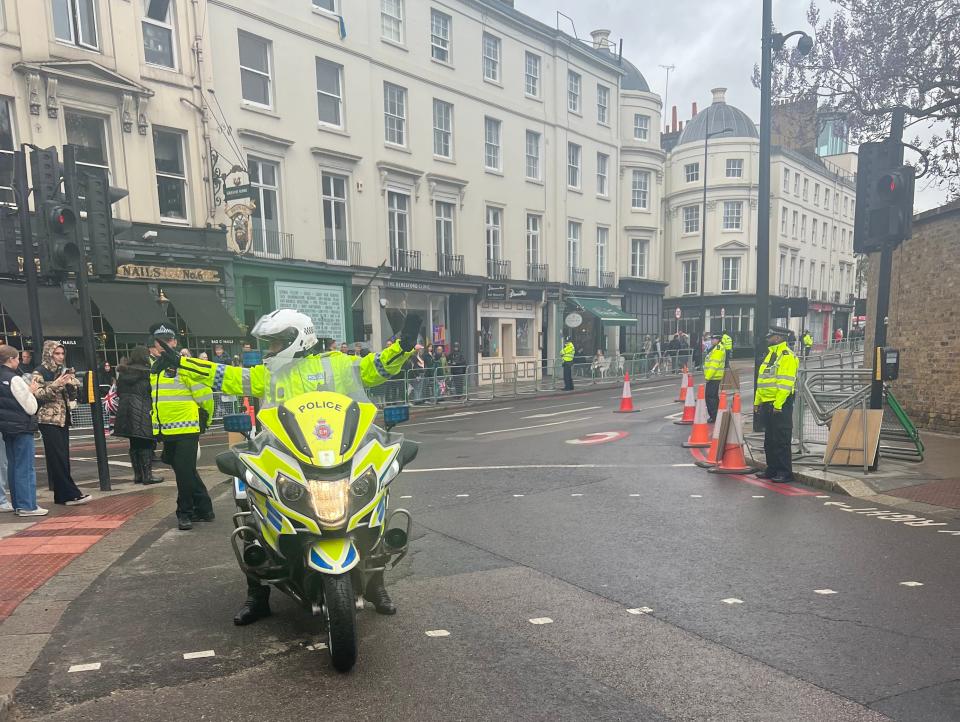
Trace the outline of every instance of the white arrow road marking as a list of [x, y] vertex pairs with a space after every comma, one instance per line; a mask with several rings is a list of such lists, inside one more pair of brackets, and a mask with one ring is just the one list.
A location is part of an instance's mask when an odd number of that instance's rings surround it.
[[425, 631], [426, 636], [433, 637], [445, 637], [450, 636], [450, 631], [443, 629], [437, 629], [435, 630], [429, 630]]
[[99, 671], [101, 668], [101, 662], [96, 662], [94, 663], [77, 664], [69, 667], [68, 673], [84, 672], [89, 671]]
[[183, 654], [183, 659], [187, 660], [210, 657], [215, 657], [215, 650], [205, 650], [204, 651], [192, 652]]
[[813, 591], [819, 595], [830, 595], [837, 594], [836, 590], [828, 589], [817, 589]]
[[545, 418], [572, 413], [578, 413], [602, 408], [599, 406], [589, 406], [580, 408], [570, 409], [555, 412], [535, 414], [522, 417], [524, 419], [538, 419]]
[[743, 604], [744, 601], [733, 597], [720, 600], [724, 603], [729, 604], [727, 605]]
[[916, 587], [923, 586], [923, 583], [915, 581], [905, 581], [898, 583], [902, 586], [912, 587]]
[[524, 427], [520, 427], [482, 432], [479, 432], [475, 435], [480, 436], [495, 434], [514, 432], [538, 428], [548, 427], [562, 424], [573, 423], [585, 421], [590, 419], [593, 417], [580, 417], [582, 418], [568, 419]]
[[542, 617], [540, 618], [533, 618], [528, 620], [531, 624], [540, 625], [549, 624], [553, 623], [553, 619], [546, 617]]
[[639, 615], [652, 613], [653, 609], [648, 607], [642, 607], [638, 608], [634, 608], [625, 610], [630, 614]]

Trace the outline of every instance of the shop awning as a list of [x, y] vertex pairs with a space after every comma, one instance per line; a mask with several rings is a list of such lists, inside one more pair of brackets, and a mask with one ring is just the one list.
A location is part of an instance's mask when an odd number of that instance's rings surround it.
[[91, 283], [90, 288], [91, 298], [117, 336], [135, 336], [141, 339], [145, 338], [150, 326], [154, 323], [166, 321], [165, 315], [146, 285], [138, 283]]
[[[46, 338], [58, 339], [63, 338], [81, 338], [82, 334], [79, 312], [66, 298], [60, 286], [39, 286], [38, 292], [40, 315], [43, 332]], [[26, 285], [12, 282], [0, 282], [0, 303], [19, 329], [22, 336], [27, 337], [31, 336], [31, 321], [28, 307]], [[39, 347], [39, 343], [34, 339], [34, 346]]]
[[244, 334], [230, 314], [226, 310], [215, 289], [210, 288], [175, 286], [163, 286], [164, 294], [169, 298], [178, 314], [184, 319], [192, 335], [203, 338], [230, 339], [242, 338]]
[[600, 320], [604, 326], [632, 325], [638, 323], [638, 319], [626, 313], [621, 309], [602, 299], [575, 297], [568, 297], [567, 301]]

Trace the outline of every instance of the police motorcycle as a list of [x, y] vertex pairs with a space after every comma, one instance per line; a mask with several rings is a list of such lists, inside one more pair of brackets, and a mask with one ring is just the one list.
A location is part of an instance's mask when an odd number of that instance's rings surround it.
[[367, 395], [356, 365], [351, 376], [347, 373], [334, 387], [295, 396], [256, 414], [262, 430], [254, 435], [251, 418], [244, 413], [224, 418], [225, 430], [244, 434], [245, 441], [217, 456], [218, 469], [233, 479], [236, 508], [231, 541], [238, 563], [245, 573], [284, 592], [325, 623], [332, 667], [341, 672], [350, 671], [357, 658], [357, 612], [363, 609], [364, 585], [373, 574], [395, 566], [407, 553], [411, 519], [409, 511], [389, 508], [389, 487], [403, 468], [417, 456], [418, 445], [389, 430], [409, 418], [409, 406], [385, 408], [385, 431], [373, 424], [378, 410]]

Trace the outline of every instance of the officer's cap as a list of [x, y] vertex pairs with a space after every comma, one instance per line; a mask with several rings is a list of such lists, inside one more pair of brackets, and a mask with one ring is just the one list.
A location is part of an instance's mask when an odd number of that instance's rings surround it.
[[722, 339], [723, 334], [718, 332], [719, 333], [712, 333], [711, 336], [712, 339]]
[[171, 324], [162, 322], [151, 325], [149, 331], [150, 337], [166, 340], [176, 339], [176, 331]]
[[774, 336], [780, 336], [786, 338], [790, 335], [791, 332], [788, 328], [780, 326], [770, 326], [767, 334], [767, 338]]

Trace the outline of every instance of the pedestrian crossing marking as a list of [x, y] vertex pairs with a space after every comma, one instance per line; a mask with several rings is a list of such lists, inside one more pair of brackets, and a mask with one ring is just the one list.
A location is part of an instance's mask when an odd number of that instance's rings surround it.
[[923, 586], [923, 583], [915, 581], [906, 581], [898, 583], [902, 586], [913, 587]]
[[727, 598], [720, 601], [729, 605], [740, 604], [744, 604], [743, 600], [732, 598]]
[[534, 618], [527, 620], [531, 623], [535, 625], [541, 625], [554, 623], [552, 619], [548, 617], [542, 617], [540, 618]]
[[443, 629], [437, 629], [435, 630], [428, 630], [425, 632], [426, 636], [433, 637], [445, 637], [450, 636], [450, 631]]
[[839, 593], [834, 590], [826, 588], [828, 589], [818, 589], [814, 590], [815, 593], [821, 595], [833, 595]]
[[68, 673], [73, 673], [91, 671], [99, 671], [101, 668], [101, 662], [96, 662], [94, 663], [77, 664], [69, 667]]
[[205, 650], [203, 651], [191, 652], [183, 654], [183, 659], [188, 660], [211, 657], [215, 656], [215, 650]]
[[647, 607], [642, 607], [638, 608], [627, 609], [626, 612], [635, 615], [640, 615], [652, 613], [654, 609]]

